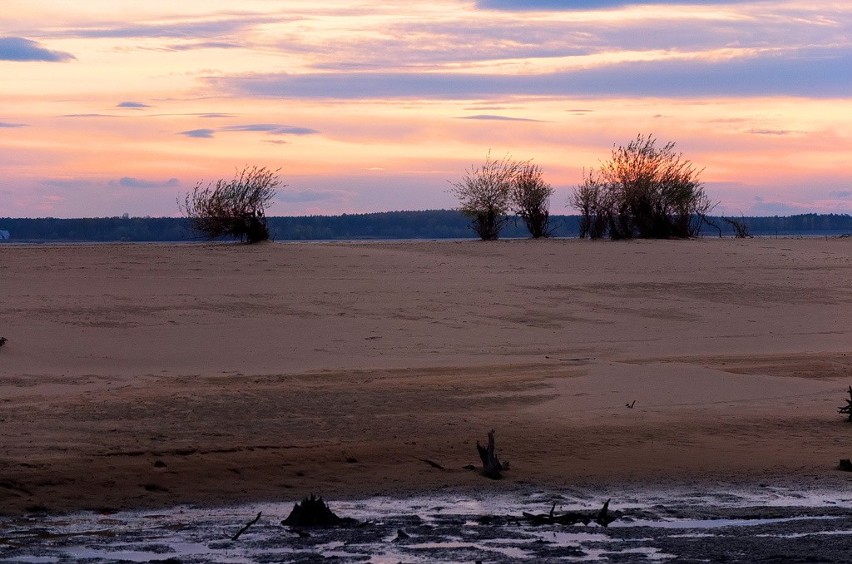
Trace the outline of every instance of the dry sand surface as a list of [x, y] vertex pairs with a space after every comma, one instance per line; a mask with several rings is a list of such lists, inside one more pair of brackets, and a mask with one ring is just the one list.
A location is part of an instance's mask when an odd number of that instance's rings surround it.
[[[779, 480], [803, 485], [829, 483], [848, 487], [852, 475], [834, 470], [839, 459], [852, 457], [852, 427], [836, 411], [852, 381], [852, 239], [643, 241], [639, 242], [541, 241], [222, 245], [0, 245], [0, 334], [10, 339], [0, 353], [0, 513], [120, 508], [295, 499], [314, 491], [331, 498], [463, 490], [510, 491], [514, 488], [566, 488], [580, 485], [764, 483]], [[462, 467], [478, 463], [474, 444], [496, 428], [498, 454], [512, 462], [505, 480], [494, 482]]]

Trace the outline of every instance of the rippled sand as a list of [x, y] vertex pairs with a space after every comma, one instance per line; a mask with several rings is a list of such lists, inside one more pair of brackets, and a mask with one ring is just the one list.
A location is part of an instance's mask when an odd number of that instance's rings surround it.
[[[0, 351], [0, 512], [10, 515], [36, 511], [110, 510], [298, 499], [311, 492], [338, 499], [456, 493], [499, 494], [540, 487], [556, 492], [574, 486], [761, 484], [848, 486], [850, 474], [835, 471], [839, 459], [852, 457], [849, 426], [836, 412], [852, 379], [852, 239], [707, 240], [618, 243], [581, 241], [421, 242], [351, 244], [0, 246], [0, 334], [10, 339]], [[505, 479], [494, 483], [463, 467], [478, 462], [474, 444], [495, 428], [499, 456], [511, 463]]]

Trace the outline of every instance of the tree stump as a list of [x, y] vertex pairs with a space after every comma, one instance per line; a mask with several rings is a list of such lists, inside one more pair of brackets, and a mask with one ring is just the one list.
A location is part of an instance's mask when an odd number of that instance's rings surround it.
[[500, 462], [495, 453], [495, 447], [494, 430], [492, 429], [488, 434], [488, 445], [484, 447], [477, 441], [476, 447], [483, 466], [482, 474], [487, 477], [493, 479], [500, 479], [503, 471], [508, 469], [508, 465]]
[[349, 526], [356, 523], [355, 519], [342, 518], [333, 513], [321, 497], [316, 497], [313, 493], [308, 497], [304, 498], [301, 503], [296, 503], [289, 516], [281, 524], [293, 527], [324, 527]]

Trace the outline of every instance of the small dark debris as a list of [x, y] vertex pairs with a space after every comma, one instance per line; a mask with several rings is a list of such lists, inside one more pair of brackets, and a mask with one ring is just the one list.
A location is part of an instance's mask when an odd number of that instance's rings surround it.
[[161, 460], [156, 460], [153, 464], [154, 467], [157, 468], [164, 468], [167, 466], [166, 463]]
[[635, 399], [630, 403], [625, 404], [627, 408], [628, 408], [632, 409], [635, 405], [636, 401]]
[[0, 347], [2, 347], [8, 340], [8, 339], [4, 337], [0, 337]]
[[843, 414], [849, 415], [847, 421], [852, 422], [852, 386], [849, 386], [848, 392], [850, 397], [849, 399], [845, 399], [847, 405], [838, 407], [838, 413]]
[[839, 463], [839, 470], [843, 471], [852, 472], [852, 460], [848, 459], [841, 459]]
[[49, 508], [43, 505], [30, 505], [24, 508], [27, 513], [47, 513], [51, 510]]
[[350, 457], [346, 458], [346, 463], [349, 464], [354, 464], [358, 463], [358, 460], [354, 457]]
[[145, 484], [142, 486], [146, 491], [151, 492], [162, 492], [164, 493], [169, 491], [169, 490], [163, 487], [156, 484], [150, 483], [149, 484]]

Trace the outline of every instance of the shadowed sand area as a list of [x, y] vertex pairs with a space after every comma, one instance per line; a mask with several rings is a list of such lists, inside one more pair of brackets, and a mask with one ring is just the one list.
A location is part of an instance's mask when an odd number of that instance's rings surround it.
[[[295, 499], [314, 491], [330, 498], [414, 493], [616, 484], [737, 483], [849, 484], [851, 475], [835, 471], [838, 459], [852, 457], [852, 429], [836, 411], [852, 381], [852, 239], [709, 240], [616, 243], [580, 241], [420, 242], [344, 244], [0, 246], [0, 334], [10, 339], [0, 352], [0, 511], [103, 509]], [[478, 462], [474, 443], [496, 428], [498, 454], [512, 463], [504, 481], [489, 481], [462, 467]]]

